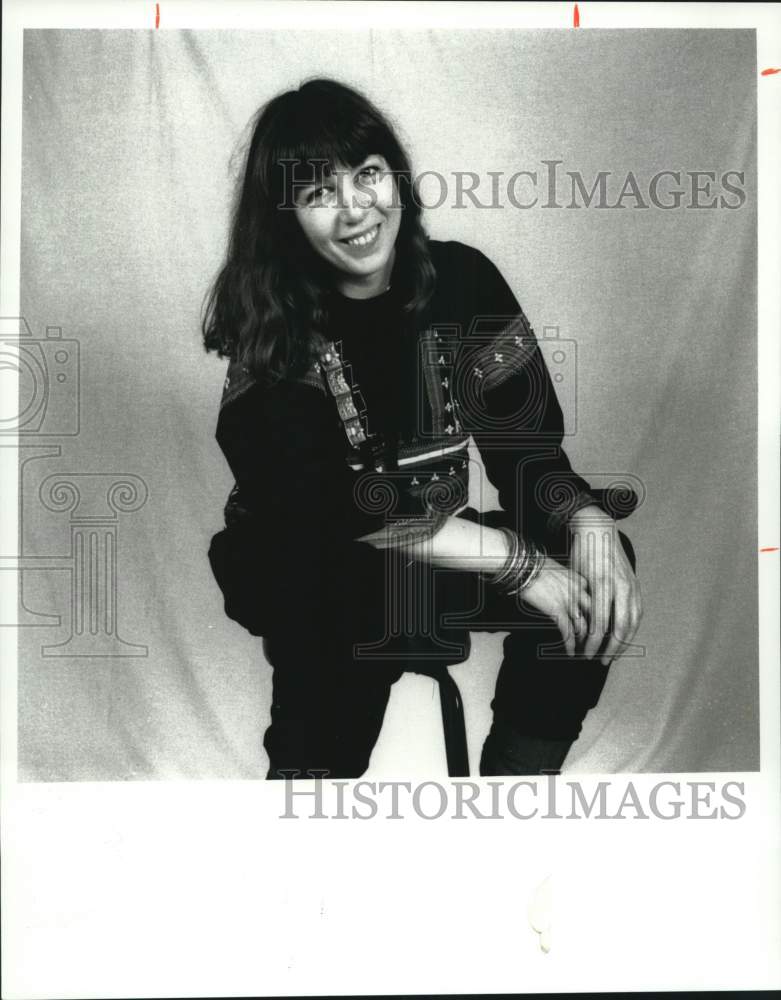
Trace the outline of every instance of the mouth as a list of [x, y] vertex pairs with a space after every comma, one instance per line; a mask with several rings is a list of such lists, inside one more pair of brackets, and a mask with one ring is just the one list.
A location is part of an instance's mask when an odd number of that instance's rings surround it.
[[378, 223], [370, 229], [361, 234], [340, 240], [339, 242], [348, 247], [361, 248], [367, 247], [374, 243], [379, 233], [380, 224]]

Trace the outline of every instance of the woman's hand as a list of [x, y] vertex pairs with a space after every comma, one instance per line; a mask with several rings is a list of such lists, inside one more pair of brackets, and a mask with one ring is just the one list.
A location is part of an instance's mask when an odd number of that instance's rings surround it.
[[586, 637], [591, 606], [586, 580], [580, 573], [557, 562], [545, 555], [542, 568], [532, 583], [519, 592], [523, 601], [555, 621], [561, 633], [568, 657], [575, 655], [576, 641]]
[[[588, 635], [583, 650], [585, 657], [592, 658], [596, 656], [606, 637], [610, 637], [601, 659], [606, 666], [634, 637], [642, 617], [642, 605], [639, 584], [619, 538], [614, 520], [596, 505], [591, 505], [574, 514], [570, 520], [571, 548], [570, 567], [586, 580], [591, 601]], [[613, 624], [609, 632], [611, 619]]]

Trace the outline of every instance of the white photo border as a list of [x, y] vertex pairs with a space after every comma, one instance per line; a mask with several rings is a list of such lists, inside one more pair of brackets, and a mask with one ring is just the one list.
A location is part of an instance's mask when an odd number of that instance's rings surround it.
[[[758, 521], [760, 546], [775, 550], [759, 558], [760, 772], [631, 776], [640, 793], [660, 782], [742, 782], [747, 810], [736, 823], [560, 823], [429, 823], [419, 818], [358, 824], [282, 820], [285, 783], [232, 781], [23, 784], [16, 781], [16, 639], [12, 629], [0, 629], [2, 740], [3, 964], [5, 997], [191, 996], [723, 989], [772, 989], [781, 986], [779, 665], [779, 469], [781, 206], [781, 73], [760, 75], [764, 68], [781, 67], [781, 17], [779, 4], [580, 4], [580, 30], [603, 28], [756, 28], [758, 63]], [[159, 11], [159, 29], [256, 30], [265, 27], [383, 27], [401, 15], [406, 28], [571, 28], [574, 3], [413, 3], [93, 2], [67, 3], [5, 0], [3, 14], [0, 316], [19, 316], [22, 36], [24, 28], [152, 29]], [[548, 875], [555, 885], [553, 947], [545, 954], [527, 922], [527, 903]], [[0, 448], [0, 478], [5, 496], [19, 496], [15, 449]], [[12, 505], [0, 513], [0, 552], [16, 552], [18, 522]], [[16, 610], [16, 589], [3, 578], [0, 601]]]

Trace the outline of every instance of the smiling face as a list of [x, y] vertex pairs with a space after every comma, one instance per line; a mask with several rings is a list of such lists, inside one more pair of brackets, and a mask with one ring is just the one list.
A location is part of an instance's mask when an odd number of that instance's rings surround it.
[[382, 293], [388, 285], [395, 257], [395, 244], [399, 231], [402, 211], [394, 179], [387, 162], [381, 155], [371, 155], [356, 167], [338, 166], [334, 173], [326, 174], [318, 181], [296, 190], [295, 213], [300, 226], [310, 245], [332, 267], [336, 287], [348, 297], [365, 298]]

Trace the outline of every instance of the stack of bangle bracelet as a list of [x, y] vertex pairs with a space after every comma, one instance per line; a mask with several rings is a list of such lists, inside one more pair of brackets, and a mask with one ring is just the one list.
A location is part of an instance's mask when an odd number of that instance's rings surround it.
[[500, 570], [493, 574], [483, 574], [483, 580], [496, 587], [504, 594], [510, 596], [518, 593], [529, 586], [541, 571], [546, 553], [531, 541], [523, 541], [516, 532], [506, 527], [500, 527], [508, 542], [509, 552], [506, 562]]

